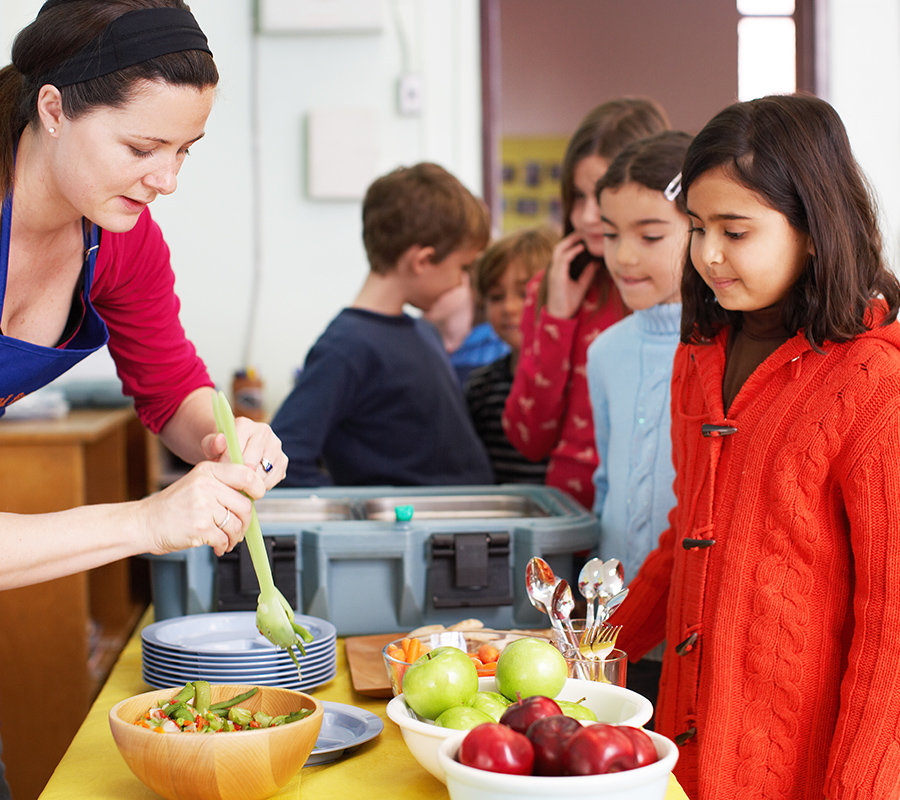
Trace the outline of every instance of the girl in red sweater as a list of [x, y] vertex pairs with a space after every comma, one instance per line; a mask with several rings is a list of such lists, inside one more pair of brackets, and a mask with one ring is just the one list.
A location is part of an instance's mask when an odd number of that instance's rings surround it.
[[619, 642], [633, 659], [667, 639], [655, 728], [681, 744], [676, 774], [691, 799], [880, 800], [900, 797], [900, 478], [900, 284], [883, 263], [876, 214], [839, 117], [828, 104], [811, 96], [765, 97], [726, 108], [704, 127], [687, 150], [682, 184], [693, 229], [683, 281], [682, 341], [675, 357], [672, 390], [672, 431], [676, 505], [669, 518], [670, 525], [630, 586], [630, 595], [613, 619], [624, 626]]
[[621, 98], [601, 104], [586, 116], [566, 147], [561, 173], [564, 236], [554, 250], [550, 266], [529, 281], [522, 319], [522, 349], [512, 388], [506, 403], [502, 421], [507, 438], [526, 458], [537, 462], [549, 457], [546, 483], [568, 493], [590, 510], [594, 493], [592, 477], [598, 463], [586, 377], [586, 349], [599, 333], [625, 315], [625, 308], [603, 262], [603, 237], [595, 186], [619, 151], [633, 141], [669, 128], [666, 114], [655, 102], [641, 98]]

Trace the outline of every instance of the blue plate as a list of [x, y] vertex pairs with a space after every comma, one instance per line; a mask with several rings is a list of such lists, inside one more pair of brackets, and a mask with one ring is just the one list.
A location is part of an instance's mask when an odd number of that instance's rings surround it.
[[[212, 658], [251, 658], [271, 656], [284, 652], [262, 636], [256, 628], [256, 613], [252, 611], [220, 612], [182, 616], [168, 619], [148, 625], [141, 632], [142, 643], [152, 648], [173, 653], [190, 653]], [[294, 619], [309, 630], [314, 640], [305, 646], [309, 655], [323, 646], [328, 646], [336, 637], [336, 627], [326, 620], [315, 617], [297, 614]]]
[[[300, 680], [295, 673], [290, 678], [282, 677], [275, 678], [258, 676], [236, 680], [220, 680], [212, 682], [250, 684], [282, 687], [307, 693], [331, 681], [336, 676], [336, 664], [330, 668], [321, 672], [305, 674]], [[155, 669], [145, 664], [142, 669], [142, 678], [149, 685], [157, 689], [173, 687], [179, 688], [189, 681], [205, 678], [200, 674], [181, 673], [175, 674]]]
[[331, 762], [351, 753], [361, 745], [379, 735], [383, 729], [384, 723], [378, 716], [369, 711], [345, 704], [328, 701], [321, 701], [324, 707], [322, 726], [315, 746], [304, 766], [311, 766]]
[[[153, 649], [145, 644], [142, 648], [142, 661], [167, 669], [179, 669], [187, 667], [194, 669], [208, 669], [214, 674], [251, 669], [258, 669], [268, 671], [296, 671], [297, 667], [288, 654], [282, 650], [282, 657], [277, 659], [249, 657], [225, 660], [209, 659], [187, 653], [175, 653]], [[336, 646], [333, 642], [330, 648], [314, 654], [297, 655], [302, 669], [336, 662]]]

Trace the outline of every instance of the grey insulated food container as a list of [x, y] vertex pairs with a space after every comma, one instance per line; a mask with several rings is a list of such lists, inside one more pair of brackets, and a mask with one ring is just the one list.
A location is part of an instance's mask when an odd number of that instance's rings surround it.
[[[556, 574], [575, 582], [581, 563], [595, 552], [598, 540], [597, 519], [574, 500], [550, 486], [513, 485], [458, 487], [333, 487], [310, 490], [275, 488], [256, 506], [276, 585], [299, 612], [332, 621], [341, 636], [408, 630], [426, 624], [450, 624], [472, 616], [495, 628], [546, 626], [546, 618], [530, 606], [524, 587], [525, 564], [533, 555], [546, 559]], [[254, 609], [259, 588], [244, 544], [218, 560], [209, 547], [150, 557], [153, 601], [157, 620], [193, 613]]]

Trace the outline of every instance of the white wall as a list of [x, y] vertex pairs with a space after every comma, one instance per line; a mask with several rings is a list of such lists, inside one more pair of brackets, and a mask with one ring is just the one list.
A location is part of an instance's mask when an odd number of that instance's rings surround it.
[[880, 206], [886, 251], [895, 271], [900, 271], [900, 46], [900, 5], [894, 0], [829, 0], [826, 21], [828, 42], [826, 99], [833, 104], [845, 122], [855, 154], [875, 189]]

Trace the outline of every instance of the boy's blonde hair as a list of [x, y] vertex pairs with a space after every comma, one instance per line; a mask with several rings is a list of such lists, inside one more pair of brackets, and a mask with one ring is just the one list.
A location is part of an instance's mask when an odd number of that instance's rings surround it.
[[508, 266], [514, 259], [519, 258], [525, 266], [529, 278], [541, 270], [547, 267], [551, 259], [553, 248], [560, 237], [548, 227], [522, 230], [505, 236], [490, 245], [475, 264], [473, 272], [473, 283], [478, 296], [482, 301], [494, 285], [499, 282]]
[[455, 251], [467, 246], [481, 250], [487, 244], [490, 234], [490, 223], [486, 205], [470, 193], [457, 178], [435, 163], [420, 163], [409, 167], [400, 167], [377, 179], [370, 186], [362, 203], [363, 239], [371, 270], [382, 275], [394, 269], [402, 254], [411, 246], [433, 247], [435, 251], [433, 260], [436, 264]]

